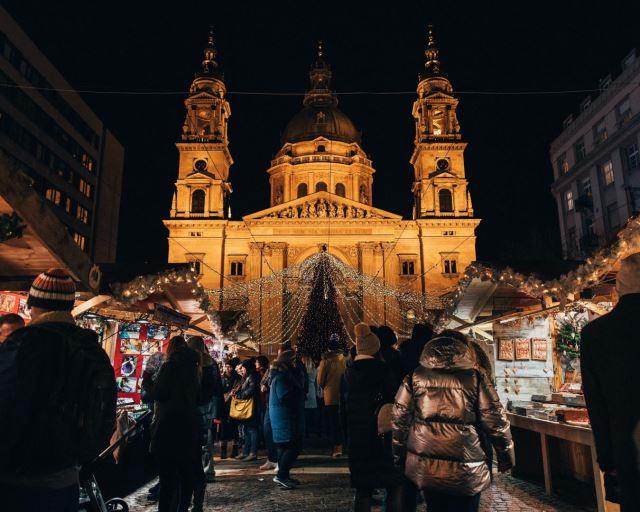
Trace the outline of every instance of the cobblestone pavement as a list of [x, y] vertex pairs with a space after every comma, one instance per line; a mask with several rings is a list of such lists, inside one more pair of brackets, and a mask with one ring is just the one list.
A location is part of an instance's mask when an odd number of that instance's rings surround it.
[[[244, 463], [226, 460], [216, 466], [217, 482], [207, 486], [205, 511], [212, 512], [294, 512], [316, 511], [347, 512], [351, 511], [352, 491], [349, 487], [348, 470], [345, 459], [337, 461], [328, 457], [316, 456], [302, 456], [298, 466], [291, 473], [303, 483], [297, 490], [282, 490], [272, 482], [273, 472], [261, 472], [256, 467], [265, 460], [254, 463]], [[535, 511], [556, 512], [593, 512], [593, 509], [573, 506], [555, 497], [547, 497], [542, 487], [519, 480], [507, 475], [496, 475], [491, 488], [483, 493], [481, 504], [481, 512], [531, 512]], [[158, 507], [145, 501], [149, 484], [127, 498], [131, 512], [155, 512]], [[423, 505], [420, 511], [425, 510]]]

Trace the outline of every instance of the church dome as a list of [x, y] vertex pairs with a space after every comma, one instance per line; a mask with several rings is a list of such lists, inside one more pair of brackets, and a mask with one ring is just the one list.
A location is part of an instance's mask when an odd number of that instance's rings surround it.
[[348, 143], [354, 142], [359, 144], [361, 140], [361, 135], [351, 120], [339, 109], [332, 103], [320, 104], [306, 106], [291, 119], [282, 135], [282, 144], [312, 140], [318, 137], [323, 136], [330, 140], [335, 140]]
[[282, 144], [313, 140], [318, 137], [322, 136], [328, 139], [349, 143], [361, 143], [361, 135], [352, 122], [337, 106], [338, 101], [330, 87], [332, 75], [330, 68], [324, 59], [323, 44], [319, 41], [317, 51], [317, 57], [309, 73], [310, 87], [307, 91], [303, 103], [304, 107], [291, 119], [282, 135]]

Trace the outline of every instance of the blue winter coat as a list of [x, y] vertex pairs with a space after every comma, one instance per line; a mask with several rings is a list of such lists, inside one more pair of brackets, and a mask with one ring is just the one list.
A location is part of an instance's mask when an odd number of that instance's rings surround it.
[[304, 383], [294, 370], [277, 362], [271, 366], [271, 386], [269, 396], [269, 413], [273, 435], [274, 443], [301, 442], [304, 436], [304, 404], [305, 400]]

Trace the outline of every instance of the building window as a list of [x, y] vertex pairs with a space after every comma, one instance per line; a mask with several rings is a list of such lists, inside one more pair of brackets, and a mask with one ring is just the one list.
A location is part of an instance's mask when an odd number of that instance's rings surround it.
[[620, 126], [624, 124], [631, 119], [632, 115], [630, 100], [628, 96], [618, 104], [616, 109], [618, 125]]
[[201, 272], [202, 266], [202, 262], [199, 260], [195, 260], [191, 262], [191, 268], [195, 274], [196, 273], [198, 276], [202, 275], [202, 270]]
[[191, 233], [190, 231], [190, 236], [193, 237], [202, 237], [202, 234], [204, 234], [200, 231], [192, 231]]
[[205, 205], [205, 191], [201, 189], [197, 189], [192, 193], [191, 200], [191, 213], [204, 213]]
[[446, 231], [442, 231], [442, 236], [455, 236], [455, 231], [448, 230]]
[[308, 188], [306, 183], [300, 183], [297, 188], [297, 197], [300, 198], [306, 196], [308, 193]]
[[73, 209], [73, 203], [72, 201], [68, 196], [65, 200], [65, 212], [69, 214], [71, 214]]
[[46, 190], [45, 195], [46, 199], [56, 205], [60, 205], [61, 201], [61, 193], [58, 189], [50, 188]]
[[614, 174], [613, 165], [611, 161], [609, 160], [602, 165], [602, 171], [603, 181], [606, 187], [614, 183]]
[[326, 150], [325, 146], [323, 145], [318, 145], [316, 151], [319, 152], [325, 152]]
[[89, 215], [87, 209], [79, 205], [77, 207], [76, 214], [76, 218], [82, 222], [86, 224], [88, 224]]
[[588, 96], [580, 103], [580, 112], [582, 112], [586, 111], [591, 104], [591, 98], [592, 97]]
[[454, 211], [453, 207], [453, 203], [452, 194], [450, 190], [446, 189], [441, 189], [438, 194], [439, 198], [439, 202], [440, 212], [452, 212]]
[[571, 211], [574, 210], [574, 199], [573, 192], [572, 190], [568, 190], [565, 194], [565, 202], [567, 210], [567, 211]]
[[629, 169], [636, 169], [640, 168], [640, 150], [637, 143], [633, 144], [626, 149], [626, 153], [628, 166]]
[[443, 260], [443, 273], [446, 274], [456, 274], [458, 273], [457, 264], [457, 260], [452, 258], [447, 258]]
[[346, 196], [346, 192], [345, 185], [341, 183], [337, 183], [335, 187], [335, 194], [341, 197], [345, 197]]
[[594, 141], [596, 145], [604, 142], [607, 138], [607, 131], [605, 121], [603, 117], [594, 127]]
[[328, 189], [327, 184], [324, 182], [321, 181], [316, 184], [315, 191], [318, 192], [324, 191], [325, 193]]
[[620, 225], [619, 209], [616, 201], [607, 206], [607, 218], [609, 226], [611, 230], [617, 229]]
[[78, 233], [74, 233], [73, 238], [74, 242], [80, 247], [80, 249], [84, 251], [85, 249], [86, 240], [85, 237]]
[[411, 275], [415, 275], [415, 262], [412, 260], [404, 260], [406, 261], [402, 261], [401, 266], [402, 275], [406, 276]]
[[87, 197], [91, 198], [91, 190], [92, 190], [91, 186], [88, 182], [81, 178], [79, 181], [79, 183], [78, 187], [81, 193]]
[[558, 158], [557, 165], [558, 171], [560, 174], [564, 174], [568, 172], [569, 170], [569, 165], [568, 161], [566, 157], [566, 153], [564, 153]]
[[575, 226], [568, 229], [567, 236], [567, 250], [568, 256], [572, 256], [577, 248], [577, 239], [576, 230]]
[[585, 139], [581, 138], [574, 144], [574, 150], [575, 158], [576, 162], [578, 162], [585, 158], [586, 154], [586, 149], [585, 145], [584, 140]]
[[592, 189], [590, 176], [582, 180], [581, 185], [581, 195], [585, 197], [591, 198], [592, 196]]
[[244, 262], [240, 261], [232, 261], [230, 264], [230, 275], [233, 276], [243, 276], [244, 274]]

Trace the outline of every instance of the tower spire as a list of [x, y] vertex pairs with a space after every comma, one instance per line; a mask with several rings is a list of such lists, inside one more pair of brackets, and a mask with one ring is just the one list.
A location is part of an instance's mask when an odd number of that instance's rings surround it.
[[204, 50], [204, 58], [202, 62], [203, 74], [213, 74], [217, 71], [218, 67], [217, 59], [217, 51], [215, 47], [214, 38], [214, 32], [213, 25], [210, 25], [209, 30], [208, 36], [207, 43]]
[[305, 96], [303, 103], [306, 106], [312, 104], [337, 104], [337, 100], [330, 89], [332, 74], [329, 66], [325, 60], [324, 44], [322, 40], [318, 40], [316, 46], [316, 57], [309, 74], [310, 80], [310, 86]]
[[424, 53], [426, 58], [425, 67], [425, 76], [438, 76], [442, 74], [440, 69], [439, 50], [435, 38], [432, 24], [427, 25], [427, 46]]

